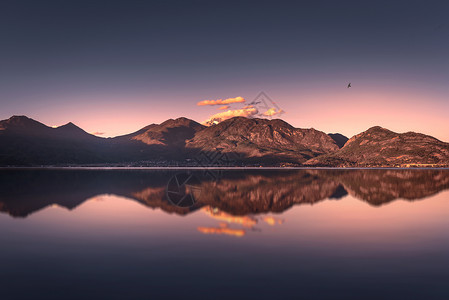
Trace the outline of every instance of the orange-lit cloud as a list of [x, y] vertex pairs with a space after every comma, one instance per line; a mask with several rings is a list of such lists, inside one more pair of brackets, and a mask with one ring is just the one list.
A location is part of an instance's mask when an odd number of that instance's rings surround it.
[[215, 114], [210, 117], [205, 121], [201, 124], [208, 126], [215, 124], [217, 124], [223, 121], [237, 116], [250, 117], [258, 114], [258, 110], [255, 108], [246, 108], [248, 109], [244, 109], [228, 110], [228, 111]]
[[245, 102], [245, 100], [244, 98], [239, 96], [239, 97], [225, 99], [209, 100], [204, 100], [197, 103], [198, 106], [213, 105], [223, 105], [235, 103], [241, 103]]
[[228, 227], [226, 223], [222, 223], [221, 222], [220, 227], [198, 227], [197, 230], [202, 233], [205, 234], [222, 234], [240, 237], [244, 236], [246, 234], [245, 230], [241, 229], [232, 229]]
[[231, 106], [228, 105], [224, 105], [226, 106], [222, 106], [218, 109], [221, 110], [225, 110], [229, 108]]
[[256, 225], [257, 224], [257, 220], [253, 218], [246, 216], [234, 216], [214, 208], [209, 207], [211, 206], [207, 206], [203, 208], [202, 207], [202, 211], [208, 215], [212, 218], [213, 218], [220, 221], [225, 221], [229, 223], [234, 223], [242, 225], [246, 227], [252, 227]]
[[263, 218], [263, 221], [270, 225], [271, 226], [273, 226], [277, 224], [283, 224], [284, 222], [284, 220], [275, 218], [271, 216], [267, 216]]
[[262, 114], [265, 116], [271, 116], [278, 115], [284, 113], [284, 111], [282, 109], [276, 110], [276, 108], [271, 108], [269, 109]]
[[97, 135], [103, 135], [106, 133], [102, 132], [94, 132], [90, 134]]

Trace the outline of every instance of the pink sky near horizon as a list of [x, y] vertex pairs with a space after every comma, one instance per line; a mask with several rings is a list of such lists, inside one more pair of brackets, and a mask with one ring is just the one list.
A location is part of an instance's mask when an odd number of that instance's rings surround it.
[[[449, 142], [449, 76], [448, 1], [437, 1], [431, 5], [423, 1], [386, 1], [389, 3], [355, 1], [339, 2], [329, 0], [324, 11], [322, 3], [289, 1], [282, 5], [258, 1], [256, 7], [249, 1], [221, 1], [211, 5], [179, 1], [176, 11], [170, 2], [138, 1], [134, 4], [105, 1], [106, 5], [86, 5], [77, 1], [64, 1], [64, 5], [47, 5], [38, 1], [7, 1], [2, 9], [7, 15], [0, 19], [2, 38], [0, 77], [0, 120], [16, 115], [25, 115], [53, 127], [71, 122], [91, 133], [102, 133], [107, 138], [136, 131], [147, 125], [182, 116], [201, 122], [220, 111], [218, 107], [196, 106], [199, 101], [243, 97], [250, 102], [263, 90], [286, 112], [280, 117], [295, 127], [316, 129], [329, 133], [341, 133], [349, 137], [378, 125], [397, 132], [416, 131]], [[244, 107], [233, 103], [230, 108]], [[352, 89], [346, 88], [351, 81]]]
[[[433, 136], [445, 142], [449, 142], [449, 119], [446, 115], [449, 111], [449, 103], [443, 91], [428, 92], [411, 86], [407, 88], [402, 87], [379, 90], [372, 86], [364, 85], [359, 86], [353, 83], [353, 88], [331, 85], [324, 89], [314, 86], [295, 89], [291, 86], [277, 85], [267, 93], [285, 113], [280, 117], [295, 127], [302, 128], [313, 128], [329, 133], [340, 133], [350, 137], [373, 126], [381, 126], [396, 132], [415, 131]], [[196, 96], [192, 93], [175, 92], [164, 94], [105, 95], [101, 94], [67, 96], [59, 104], [52, 101], [36, 102], [35, 106], [24, 107], [21, 111], [1, 111], [2, 120], [14, 115], [26, 115], [49, 126], [58, 126], [72, 122], [90, 133], [103, 133], [102, 137], [111, 137], [133, 132], [152, 123], [160, 123], [171, 118], [186, 117], [201, 123], [219, 111], [219, 106], [197, 106], [197, 102], [207, 99], [222, 99], [241, 96], [247, 99], [245, 103], [232, 104], [229, 109], [242, 108], [258, 94], [256, 86], [251, 89], [232, 89], [232, 94], [216, 94], [203, 91]]]

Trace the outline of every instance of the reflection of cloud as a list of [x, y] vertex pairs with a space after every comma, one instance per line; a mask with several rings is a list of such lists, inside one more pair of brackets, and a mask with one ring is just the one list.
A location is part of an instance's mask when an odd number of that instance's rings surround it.
[[217, 124], [223, 121], [237, 116], [250, 117], [256, 115], [259, 111], [255, 108], [246, 108], [248, 109], [243, 109], [229, 110], [225, 112], [215, 114], [209, 117], [209, 119], [202, 123], [205, 125], [209, 126], [215, 124]]
[[242, 225], [246, 227], [252, 227], [257, 224], [257, 220], [253, 218], [246, 216], [234, 216], [219, 210], [215, 208], [210, 208], [212, 207], [209, 206], [202, 208], [203, 213], [204, 212], [211, 217], [217, 220], [221, 221], [225, 221], [229, 223], [234, 223]]
[[197, 227], [198, 231], [204, 234], [223, 234], [230, 235], [238, 237], [241, 237], [245, 235], [245, 230], [241, 229], [230, 229], [226, 223], [220, 223], [220, 227]]
[[265, 116], [272, 116], [284, 113], [285, 112], [281, 109], [276, 110], [276, 108], [271, 108], [269, 109], [262, 114]]
[[103, 135], [106, 133], [102, 132], [94, 132], [90, 134], [97, 135]]
[[222, 105], [234, 103], [240, 103], [245, 102], [245, 99], [242, 97], [236, 97], [234, 98], [230, 98], [223, 100], [224, 99], [210, 100], [204, 100], [197, 103], [198, 106], [213, 105]]
[[283, 224], [284, 222], [284, 220], [282, 219], [278, 219], [271, 216], [267, 216], [263, 218], [263, 222], [264, 221], [268, 224], [272, 226], [276, 225], [277, 224]]
[[220, 106], [219, 110], [225, 110], [229, 108], [231, 106], [227, 105], [226, 105], [221, 107]]

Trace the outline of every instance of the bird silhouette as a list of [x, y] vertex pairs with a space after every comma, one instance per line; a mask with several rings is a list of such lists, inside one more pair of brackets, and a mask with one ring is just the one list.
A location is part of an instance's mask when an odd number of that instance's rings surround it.
[[351, 83], [349, 83], [347, 87], [347, 88], [351, 88]]

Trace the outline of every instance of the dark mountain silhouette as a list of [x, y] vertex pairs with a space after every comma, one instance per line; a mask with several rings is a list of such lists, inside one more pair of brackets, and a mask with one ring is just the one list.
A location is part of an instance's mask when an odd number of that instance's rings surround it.
[[51, 133], [55, 136], [57, 136], [61, 138], [74, 139], [90, 141], [94, 141], [95, 140], [97, 141], [102, 140], [98, 138], [98, 137], [88, 133], [74, 124], [70, 122], [66, 124], [56, 128], [51, 128]]
[[116, 155], [115, 161], [111, 159], [111, 163], [120, 162], [153, 161], [164, 161], [168, 160], [179, 161], [185, 161], [188, 157], [185, 147], [186, 141], [194, 136], [196, 132], [206, 127], [192, 120], [185, 118], [179, 118], [175, 119], [170, 119], [160, 124], [151, 124], [133, 133], [108, 139], [108, 143]]
[[14, 117], [0, 122], [0, 165], [45, 165], [90, 164], [116, 164], [149, 161], [157, 162], [169, 160], [183, 162], [196, 156], [198, 152], [235, 153], [242, 164], [246, 161], [254, 163], [265, 162], [291, 162], [297, 164], [315, 156], [337, 150], [338, 146], [328, 135], [313, 129], [298, 129], [281, 120], [251, 119], [236, 117], [213, 126], [207, 127], [186, 118], [171, 119], [159, 124], [153, 124], [131, 134], [108, 139], [94, 136], [87, 133], [72, 123], [56, 128], [52, 128], [26, 117]]
[[170, 119], [160, 124], [153, 124], [142, 129], [133, 134], [122, 137], [118, 137], [117, 139], [122, 139], [124, 138], [143, 142], [144, 144], [151, 145], [161, 145], [171, 147], [184, 148], [186, 140], [193, 138], [196, 133], [206, 127], [192, 120], [185, 118], [179, 118], [177, 119]]
[[401, 166], [426, 165], [430, 166], [441, 165], [449, 165], [449, 144], [427, 135], [413, 132], [409, 132], [400, 134], [378, 126], [369, 129], [353, 137], [347, 141], [343, 148], [333, 153], [327, 154], [307, 161], [305, 165], [326, 166], [365, 166], [369, 167], [384, 166]]
[[163, 160], [168, 159], [181, 160], [185, 159], [183, 147], [186, 139], [192, 138], [196, 132], [204, 126], [185, 118], [173, 120], [168, 120], [159, 125], [153, 124], [143, 128], [135, 133], [114, 138], [101, 138], [88, 133], [71, 123], [55, 128], [50, 127], [24, 116], [14, 116], [7, 120], [0, 121], [0, 165], [23, 165], [27, 166], [44, 165], [108, 164], [125, 163], [148, 160]]
[[342, 148], [349, 139], [345, 136], [341, 134], [337, 133], [329, 133], [331, 134], [327, 134], [335, 141], [339, 148]]
[[7, 120], [0, 121], [0, 165], [43, 165], [63, 163], [74, 163], [83, 162], [88, 163], [101, 162], [105, 162], [103, 156], [105, 145], [104, 139], [95, 136], [88, 133], [71, 123], [65, 125], [57, 128], [52, 128], [24, 116], [14, 116]]
[[36, 136], [39, 135], [45, 135], [49, 134], [52, 128], [25, 116], [13, 116], [6, 120], [0, 121], [0, 132], [4, 135], [10, 135], [15, 134], [23, 136], [32, 135]]
[[86, 132], [71, 122], [56, 128], [50, 127], [25, 116], [13, 116], [6, 120], [0, 121], [0, 134], [3, 136], [19, 136], [23, 138], [59, 138], [84, 140], [88, 141], [99, 140], [102, 139]]
[[[176, 165], [197, 166], [199, 163], [197, 158], [206, 154], [207, 160], [204, 165], [235, 165], [239, 166], [250, 165], [278, 166], [285, 164], [296, 166], [327, 166], [331, 167], [372, 166], [449, 166], [449, 144], [425, 135], [411, 132], [399, 134], [380, 127], [374, 127], [349, 139], [340, 134], [326, 134], [318, 130], [295, 128], [283, 120], [277, 119], [272, 120], [255, 118], [234, 117], [218, 124], [207, 127], [186, 118], [171, 119], [159, 124], [152, 124], [130, 134], [112, 138], [104, 138], [95, 136], [86, 132], [72, 123], [55, 128], [50, 127], [24, 116], [14, 116], [6, 120], [0, 121], [0, 166], [38, 166], [45, 165], [69, 166], [78, 165], [159, 166]], [[221, 159], [225, 154], [230, 159], [226, 161]]]

